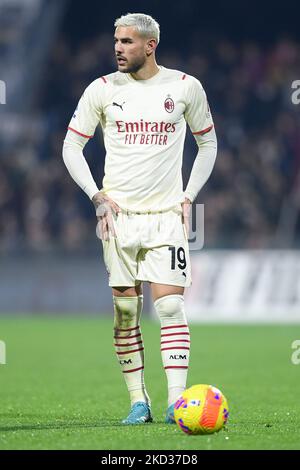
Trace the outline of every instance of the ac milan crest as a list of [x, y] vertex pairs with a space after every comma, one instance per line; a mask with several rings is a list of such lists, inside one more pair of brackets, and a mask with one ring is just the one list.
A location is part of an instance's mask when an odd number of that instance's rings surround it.
[[165, 100], [164, 104], [165, 110], [169, 113], [173, 112], [175, 106], [174, 103], [173, 99], [172, 99], [169, 94]]

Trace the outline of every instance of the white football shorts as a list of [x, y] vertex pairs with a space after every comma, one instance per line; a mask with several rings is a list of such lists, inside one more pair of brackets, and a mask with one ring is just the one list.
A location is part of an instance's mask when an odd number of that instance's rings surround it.
[[180, 205], [175, 208], [167, 211], [143, 213], [127, 211], [122, 211], [117, 215], [113, 214], [113, 220], [116, 236], [106, 241], [102, 239], [104, 260], [109, 276], [109, 286], [114, 287], [122, 286], [131, 287], [139, 284], [143, 281], [186, 287], [191, 286], [191, 269], [187, 235], [185, 227], [182, 221], [182, 209]]

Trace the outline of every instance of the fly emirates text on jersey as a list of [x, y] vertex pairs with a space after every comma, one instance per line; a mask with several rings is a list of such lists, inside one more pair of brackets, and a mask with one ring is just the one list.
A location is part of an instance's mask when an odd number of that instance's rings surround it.
[[176, 131], [175, 123], [165, 122], [144, 121], [142, 118], [140, 121], [134, 122], [116, 121], [117, 129], [119, 133], [124, 133], [124, 143], [127, 144], [161, 145], [167, 145], [168, 141], [168, 134]]

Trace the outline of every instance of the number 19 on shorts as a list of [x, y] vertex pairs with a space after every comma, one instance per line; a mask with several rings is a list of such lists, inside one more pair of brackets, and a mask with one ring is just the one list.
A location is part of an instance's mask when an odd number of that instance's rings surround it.
[[186, 267], [187, 265], [185, 251], [183, 247], [181, 245], [177, 250], [175, 246], [169, 246], [168, 250], [169, 249], [171, 257], [170, 261], [171, 265], [171, 270], [175, 270], [176, 268], [177, 267], [183, 271]]

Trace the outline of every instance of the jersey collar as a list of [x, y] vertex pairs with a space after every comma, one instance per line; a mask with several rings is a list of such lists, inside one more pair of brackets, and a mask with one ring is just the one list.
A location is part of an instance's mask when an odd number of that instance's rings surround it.
[[143, 86], [147, 85], [151, 85], [155, 83], [160, 79], [162, 72], [164, 68], [163, 66], [158, 65], [159, 69], [159, 71], [152, 77], [148, 79], [142, 80], [136, 80], [132, 77], [130, 73], [127, 73], [125, 74], [129, 82], [137, 84]]

